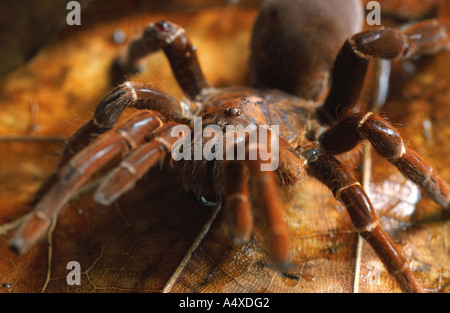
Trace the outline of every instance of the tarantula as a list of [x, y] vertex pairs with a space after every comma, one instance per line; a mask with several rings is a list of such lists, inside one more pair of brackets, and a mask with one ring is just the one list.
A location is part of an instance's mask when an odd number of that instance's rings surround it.
[[[405, 292], [422, 292], [401, 252], [382, 229], [370, 200], [359, 182], [334, 156], [352, 151], [360, 142], [369, 141], [377, 152], [398, 168], [406, 177], [418, 185], [436, 202], [448, 209], [450, 202], [450, 188], [421, 157], [404, 145], [401, 137], [392, 125], [373, 112], [367, 112], [358, 100], [370, 59], [401, 59], [436, 53], [450, 48], [448, 20], [427, 20], [400, 30], [381, 27], [362, 32], [362, 7], [360, 1], [268, 0], [263, 3], [254, 27], [251, 45], [250, 69], [251, 87], [214, 88], [205, 80], [195, 50], [182, 27], [167, 21], [160, 21], [147, 26], [142, 35], [131, 43], [125, 55], [117, 59], [112, 69], [119, 77], [139, 71], [138, 60], [162, 48], [169, 61], [173, 72], [188, 100], [179, 100], [147, 84], [126, 81], [109, 92], [98, 105], [93, 117], [69, 139], [57, 171], [37, 193], [35, 208], [10, 241], [11, 248], [21, 254], [43, 236], [51, 221], [75, 192], [106, 164], [118, 157], [123, 159], [111, 171], [96, 191], [94, 197], [99, 204], [110, 204], [127, 191], [157, 162], [162, 161], [179, 173], [181, 185], [213, 203], [223, 202], [232, 238], [239, 244], [250, 240], [253, 224], [251, 209], [252, 198], [258, 199], [257, 206], [266, 216], [273, 260], [280, 265], [289, 262], [290, 249], [288, 232], [283, 216], [280, 191], [294, 189], [307, 175], [320, 180], [347, 209], [355, 228], [373, 248]], [[196, 145], [205, 146], [209, 141], [196, 138], [188, 131], [196, 128], [195, 118], [201, 118], [200, 132], [215, 124], [224, 134], [230, 126], [249, 127], [252, 131], [240, 133], [230, 141], [222, 137], [209, 150], [216, 157], [173, 159], [174, 148], [188, 156], [195, 154]], [[244, 159], [236, 159], [235, 147], [253, 133], [259, 134], [266, 129], [270, 137], [264, 142], [245, 142]], [[141, 110], [119, 125], [115, 125], [126, 108], [135, 108]], [[261, 170], [269, 159], [279, 165], [271, 170]], [[268, 148], [279, 153], [267, 155]], [[180, 148], [179, 142], [188, 144]]]

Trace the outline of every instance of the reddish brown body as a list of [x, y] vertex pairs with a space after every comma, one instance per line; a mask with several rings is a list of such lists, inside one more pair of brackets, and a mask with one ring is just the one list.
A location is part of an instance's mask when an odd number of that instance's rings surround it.
[[[280, 195], [280, 189], [290, 189], [308, 175], [328, 186], [337, 200], [345, 205], [355, 227], [374, 249], [390, 272], [406, 292], [422, 292], [404, 257], [382, 229], [370, 200], [356, 178], [334, 156], [351, 151], [360, 142], [368, 140], [379, 154], [396, 166], [408, 178], [420, 186], [434, 200], [448, 209], [450, 202], [450, 188], [425, 161], [407, 147], [392, 125], [372, 112], [366, 112], [358, 101], [370, 59], [400, 59], [438, 52], [450, 48], [447, 20], [428, 20], [401, 30], [380, 28], [360, 33], [362, 8], [360, 1], [268, 0], [262, 6], [253, 34], [250, 64], [252, 87], [212, 88], [204, 77], [193, 46], [181, 27], [170, 22], [162, 21], [149, 25], [141, 37], [131, 43], [126, 55], [118, 59], [113, 68], [117, 77], [137, 71], [137, 60], [161, 48], [165, 52], [176, 78], [189, 100], [181, 101], [147, 84], [126, 82], [113, 89], [98, 105], [93, 117], [70, 138], [57, 172], [36, 195], [36, 206], [30, 218], [20, 228], [11, 241], [11, 248], [22, 253], [44, 234], [51, 220], [75, 191], [105, 164], [117, 156], [124, 158], [112, 171], [95, 193], [95, 200], [101, 204], [109, 204], [132, 187], [156, 162], [164, 160], [180, 173], [180, 183], [207, 204], [223, 202], [232, 237], [238, 243], [246, 242], [251, 236], [253, 221], [251, 211], [252, 199], [257, 199], [257, 207], [265, 213], [274, 261], [282, 265], [289, 262], [290, 246], [289, 235], [284, 221]], [[256, 159], [247, 158], [252, 152], [264, 143], [246, 144], [246, 159], [208, 159], [174, 161], [170, 154], [178, 139], [187, 140], [195, 148], [195, 135], [181, 133], [174, 138], [173, 133], [179, 125], [195, 132], [195, 117], [202, 117], [202, 129], [215, 124], [225, 133], [227, 126], [268, 126], [271, 138], [279, 138], [278, 166], [275, 171], [261, 171], [265, 160], [260, 153]], [[113, 129], [123, 110], [129, 106], [143, 111]], [[278, 134], [269, 127], [280, 126]], [[223, 141], [224, 152], [230, 147]], [[267, 148], [274, 147], [269, 139]]]

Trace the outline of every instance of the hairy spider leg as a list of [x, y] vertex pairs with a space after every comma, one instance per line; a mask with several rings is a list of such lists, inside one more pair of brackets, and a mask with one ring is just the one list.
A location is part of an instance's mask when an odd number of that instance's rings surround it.
[[[284, 212], [283, 203], [280, 196], [280, 186], [276, 171], [263, 167], [267, 166], [269, 161], [273, 162], [277, 161], [280, 157], [279, 153], [273, 153], [272, 149], [275, 149], [274, 140], [278, 138], [279, 134], [267, 128], [267, 140], [259, 140], [256, 142], [250, 142], [246, 147], [246, 156], [245, 163], [249, 171], [249, 180], [252, 185], [252, 195], [257, 205], [262, 211], [266, 220], [269, 233], [269, 243], [272, 259], [276, 265], [283, 267], [287, 265], [290, 261], [291, 254], [290, 239], [287, 223], [284, 216]], [[257, 128], [258, 138], [260, 138], [260, 129]]]
[[[383, 157], [397, 167], [404, 176], [419, 186], [423, 190], [437, 203], [447, 208], [450, 208], [450, 187], [433, 169], [428, 163], [415, 152], [409, 148], [405, 146], [401, 137], [396, 130], [390, 123], [374, 113], [370, 112], [350, 116], [343, 119], [323, 134], [320, 139], [321, 146], [327, 153], [334, 154], [342, 153], [350, 150], [360, 142], [367, 139], [375, 149], [379, 155]], [[343, 133], [344, 129], [347, 140], [346, 144], [339, 147], [335, 142], [340, 142], [339, 138]]]
[[[336, 154], [348, 151], [362, 140], [368, 139], [379, 154], [387, 159], [393, 164], [409, 179], [420, 186], [434, 201], [446, 207], [449, 207], [450, 189], [447, 184], [434, 172], [430, 165], [414, 152], [404, 146], [401, 138], [394, 127], [380, 117], [370, 112], [366, 114], [357, 105], [358, 92], [361, 88], [363, 79], [367, 69], [368, 63], [371, 59], [385, 59], [390, 60], [405, 59], [427, 54], [433, 54], [450, 49], [449, 31], [450, 21], [446, 19], [434, 19], [421, 22], [408, 27], [401, 31], [390, 28], [383, 28], [370, 30], [356, 34], [345, 42], [336, 60], [333, 75], [333, 83], [328, 97], [319, 113], [324, 113], [328, 120], [335, 124], [320, 137], [321, 146], [329, 153]], [[345, 143], [338, 138], [346, 138]]]
[[337, 200], [344, 204], [351, 218], [353, 224], [356, 229], [361, 235], [371, 246], [380, 258], [388, 271], [391, 274], [396, 278], [401, 288], [405, 292], [424, 292], [415, 279], [413, 274], [405, 258], [399, 249], [391, 240], [387, 234], [382, 230], [376, 213], [368, 197], [359, 182], [344, 168], [340, 162], [330, 155], [317, 148], [313, 148], [304, 152], [305, 162], [306, 168], [309, 174], [323, 183], [330, 189]]
[[95, 192], [94, 199], [98, 204], [109, 205], [126, 192], [131, 189], [142, 176], [159, 161], [164, 160], [171, 151], [172, 146], [180, 137], [171, 135], [172, 129], [179, 124], [171, 122], [168, 122], [156, 131], [149, 142], [144, 144], [140, 147], [131, 153], [108, 175], [104, 181]]
[[244, 162], [236, 160], [224, 160], [224, 212], [231, 237], [236, 244], [240, 245], [246, 243], [250, 238], [253, 228], [253, 218], [249, 196], [248, 177], [248, 168]]
[[88, 181], [95, 173], [109, 162], [135, 148], [147, 139], [151, 132], [161, 126], [161, 121], [156, 112], [152, 111], [142, 111], [131, 117], [118, 127], [115, 131], [104, 134], [99, 137], [90, 145], [77, 154], [64, 165], [58, 172], [58, 180], [37, 205], [30, 216], [19, 228], [10, 241], [10, 246], [12, 250], [22, 254], [32, 245], [44, 235], [48, 228], [52, 219], [56, 217], [64, 205], [82, 185]]
[[112, 72], [113, 79], [117, 81], [122, 81], [125, 75], [140, 72], [138, 63], [143, 57], [162, 49], [168, 59], [175, 77], [178, 83], [184, 92], [189, 98], [194, 99], [200, 94], [202, 90], [209, 87], [209, 85], [201, 69], [197, 56], [196, 48], [191, 42], [187, 36], [183, 28], [174, 23], [165, 21], [157, 21], [159, 22], [149, 24], [144, 30], [141, 36], [131, 42], [125, 55], [116, 59], [113, 65]]
[[249, 160], [247, 163], [250, 173], [252, 182], [255, 186], [254, 196], [257, 201], [259, 207], [264, 213], [268, 225], [271, 255], [273, 260], [277, 265], [282, 266], [287, 265], [290, 260], [290, 252], [291, 254], [289, 233], [286, 221], [283, 213], [284, 209], [282, 203], [279, 193], [279, 187], [277, 178], [274, 171], [261, 171], [260, 166], [263, 163], [259, 160], [253, 161]]
[[[393, 127], [380, 117], [370, 112], [365, 112], [358, 102], [358, 98], [370, 59], [382, 59], [393, 60], [413, 57], [426, 54], [434, 54], [450, 48], [448, 37], [448, 20], [425, 20], [399, 31], [389, 28], [382, 28], [365, 31], [354, 35], [345, 42], [339, 53], [334, 66], [330, 92], [323, 106], [318, 112], [320, 117], [332, 126], [319, 138], [320, 145], [327, 154], [338, 154], [351, 150], [360, 142], [365, 139], [369, 140], [379, 154], [392, 162], [408, 178], [424, 189], [435, 201], [448, 207], [449, 191], [448, 185], [438, 177], [427, 163], [414, 152], [405, 147], [400, 137]], [[404, 291], [419, 291], [418, 284], [406, 268], [403, 256], [380, 229], [376, 231], [379, 235], [375, 236], [375, 231], [370, 232], [361, 232], [362, 237], [368, 241], [382, 260], [388, 270], [394, 275]], [[366, 198], [356, 201], [358, 195], [354, 192], [350, 198], [353, 202], [370, 203]], [[351, 204], [346, 206], [355, 209], [359, 206]], [[312, 162], [309, 167], [317, 166], [317, 162]], [[319, 176], [319, 172], [315, 171], [314, 175]], [[348, 190], [362, 187], [356, 186]], [[333, 187], [330, 180], [329, 185]], [[341, 193], [340, 198], [344, 200]]]
[[[263, 213], [263, 218], [266, 220], [269, 232], [269, 243], [272, 260], [279, 266], [286, 266], [290, 259], [290, 243], [287, 225], [283, 213], [282, 201], [279, 192], [279, 180], [274, 169], [268, 165], [279, 160], [278, 145], [274, 143], [280, 140], [278, 133], [269, 128], [263, 131], [265, 135], [261, 137], [261, 130], [257, 128], [250, 132], [226, 142], [225, 149], [227, 156], [223, 162], [223, 186], [224, 212], [226, 221], [231, 237], [236, 244], [244, 244], [250, 239], [254, 224], [251, 208], [253, 202]], [[245, 137], [245, 155], [239, 155], [237, 146], [242, 142], [240, 138]]]
[[[290, 262], [290, 242], [287, 224], [283, 212], [283, 204], [280, 194], [280, 181], [273, 166], [274, 163], [278, 164], [279, 155], [278, 142], [281, 140], [278, 133], [269, 128], [263, 130], [256, 128], [252, 132], [245, 134], [245, 156], [239, 156], [236, 147], [242, 141], [238, 140], [226, 143], [225, 148], [227, 157], [223, 162], [223, 197], [225, 204], [224, 212], [226, 221], [231, 236], [235, 244], [244, 244], [250, 239], [254, 224], [251, 208], [253, 202], [263, 213], [263, 217], [267, 223], [269, 238], [269, 247], [272, 260], [277, 266], [284, 267]], [[261, 137], [261, 130], [265, 135]], [[258, 140], [250, 140], [252, 138]]]
[[375, 59], [395, 60], [412, 58], [420, 55], [433, 54], [450, 49], [450, 38], [449, 33], [450, 21], [445, 19], [432, 19], [415, 24], [402, 30], [380, 27], [355, 34], [346, 41], [340, 50], [334, 64], [330, 91], [324, 103], [323, 107], [319, 108], [318, 113], [322, 120], [330, 125], [347, 114], [360, 112], [364, 110], [358, 101], [370, 60]]
[[100, 135], [112, 129], [117, 123], [123, 111], [128, 107], [143, 110], [152, 110], [160, 112], [159, 117], [163, 123], [167, 120], [164, 116], [171, 116], [174, 120], [182, 119], [185, 113], [189, 113], [191, 109], [188, 102], [182, 102], [171, 96], [147, 84], [132, 82], [125, 82], [112, 90], [103, 98], [97, 106], [93, 117], [80, 128], [68, 139], [64, 149], [62, 157], [55, 173], [47, 179], [36, 193], [31, 204], [36, 204], [51, 187], [58, 178], [57, 171], [66, 164], [68, 160], [95, 140]]

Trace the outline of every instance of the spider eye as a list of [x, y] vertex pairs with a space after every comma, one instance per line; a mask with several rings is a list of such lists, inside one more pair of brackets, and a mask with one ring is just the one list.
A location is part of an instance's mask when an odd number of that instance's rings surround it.
[[303, 155], [305, 158], [305, 165], [317, 161], [318, 157], [324, 152], [321, 149], [317, 148], [313, 148], [304, 152]]
[[240, 116], [241, 114], [241, 113], [240, 109], [231, 107], [230, 107], [226, 109], [225, 112], [227, 115], [232, 116], [232, 115], [235, 116]]
[[159, 22], [155, 23], [155, 27], [160, 31], [162, 31], [167, 30], [167, 29], [169, 26], [167, 22], [163, 21], [157, 21]]

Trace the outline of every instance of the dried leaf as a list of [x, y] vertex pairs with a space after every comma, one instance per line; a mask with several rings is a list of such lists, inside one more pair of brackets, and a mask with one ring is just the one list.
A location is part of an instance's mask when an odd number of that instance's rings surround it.
[[[12, 232], [0, 226], [3, 233], [0, 237], [0, 291], [5, 292], [353, 292], [355, 279], [359, 282], [359, 292], [400, 292], [397, 283], [384, 269], [376, 255], [366, 243], [362, 243], [360, 265], [356, 263], [358, 235], [353, 229], [347, 213], [326, 188], [313, 180], [306, 180], [303, 187], [286, 206], [286, 215], [292, 237], [293, 266], [281, 272], [270, 263], [263, 219], [256, 210], [256, 227], [251, 242], [241, 247], [232, 245], [220, 212], [212, 222], [216, 210], [198, 205], [191, 195], [180, 191], [173, 173], [156, 169], [150, 172], [136, 188], [110, 207], [100, 207], [92, 201], [92, 188], [87, 188], [67, 205], [58, 218], [48, 237], [23, 256], [14, 255], [6, 246]], [[130, 38], [141, 33], [146, 24], [164, 18], [183, 25], [196, 46], [206, 76], [214, 86], [246, 83], [249, 35], [256, 12], [255, 7], [229, 6], [185, 12], [122, 12], [102, 21], [101, 14], [92, 15], [78, 28], [70, 27], [26, 65], [4, 77], [1, 82], [0, 151], [2, 162], [0, 169], [0, 225], [8, 225], [29, 211], [28, 202], [41, 183], [53, 172], [65, 139], [90, 117], [97, 103], [110, 88], [108, 70], [111, 61], [124, 46], [111, 40], [114, 32], [120, 29]], [[428, 290], [448, 292], [449, 263], [448, 258], [448, 220], [439, 218], [439, 207], [420, 195], [418, 189], [403, 178], [388, 162], [372, 154], [372, 175], [368, 191], [380, 216], [383, 225], [408, 258], [420, 283]], [[398, 125], [406, 141], [430, 161], [445, 179], [450, 180], [448, 159], [450, 132], [450, 70], [450, 54], [446, 54], [396, 65], [390, 98], [381, 112]], [[162, 52], [147, 59], [148, 71], [129, 79], [152, 82], [173, 95], [182, 96]], [[81, 266], [81, 285], [69, 285], [66, 279], [70, 271], [66, 264], [76, 260]]]

